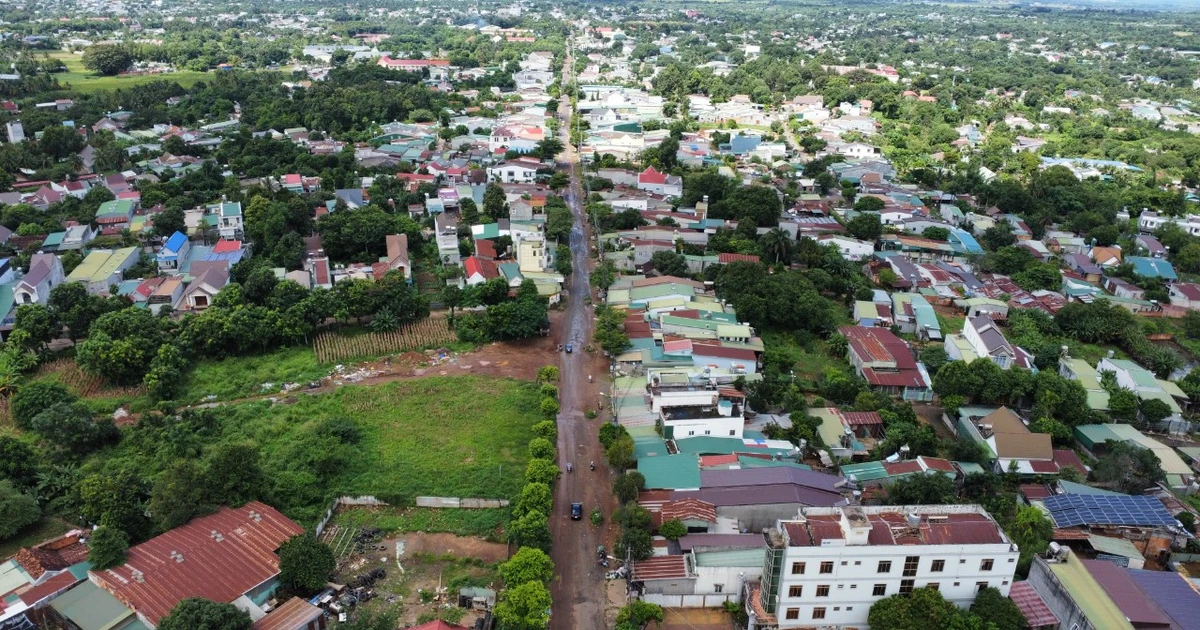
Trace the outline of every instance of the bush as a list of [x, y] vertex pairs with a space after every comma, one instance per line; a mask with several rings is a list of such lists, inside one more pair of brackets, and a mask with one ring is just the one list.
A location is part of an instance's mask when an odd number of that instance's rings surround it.
[[128, 536], [120, 530], [109, 527], [99, 527], [93, 533], [88, 543], [89, 552], [88, 561], [92, 563], [93, 569], [100, 571], [123, 564], [125, 560], [125, 555], [129, 545]]
[[280, 547], [278, 554], [280, 558], [280, 580], [286, 587], [303, 592], [315, 592], [326, 584], [335, 567], [335, 558], [329, 546], [319, 541], [309, 532], [291, 538]]
[[530, 440], [528, 447], [530, 456], [534, 458], [544, 459], [554, 461], [556, 453], [554, 445], [547, 439], [540, 436]]
[[12, 398], [11, 405], [13, 420], [18, 427], [25, 430], [29, 430], [34, 417], [46, 409], [57, 403], [73, 403], [77, 398], [62, 384], [55, 382], [34, 382], [20, 388]]
[[677, 519], [672, 519], [662, 523], [659, 529], [659, 534], [669, 540], [677, 540], [687, 534], [687, 528], [682, 522]]

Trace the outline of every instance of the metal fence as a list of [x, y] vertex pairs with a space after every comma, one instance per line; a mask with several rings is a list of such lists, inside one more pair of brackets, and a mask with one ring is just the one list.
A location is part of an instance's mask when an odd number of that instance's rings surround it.
[[318, 523], [315, 528], [315, 536], [320, 537], [339, 506], [345, 505], [362, 506], [384, 506], [388, 504], [372, 496], [360, 496], [356, 497], [342, 496], [334, 499]]

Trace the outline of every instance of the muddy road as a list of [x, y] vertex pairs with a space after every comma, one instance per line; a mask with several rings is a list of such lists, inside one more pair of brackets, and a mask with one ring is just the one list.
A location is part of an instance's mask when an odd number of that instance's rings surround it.
[[[579, 159], [569, 140], [570, 102], [565, 97], [560, 105], [565, 152], [559, 156], [559, 167], [571, 175], [570, 187], [565, 191], [566, 200], [575, 215], [570, 239], [574, 273], [569, 278], [569, 297], [564, 319], [554, 335], [560, 343], [573, 345], [574, 352], [560, 354], [560, 404], [558, 450], [563, 473], [555, 489], [555, 512], [550, 522], [554, 543], [552, 556], [559, 577], [552, 585], [553, 606], [550, 627], [555, 630], [598, 629], [607, 627], [605, 616], [607, 597], [603, 575], [606, 570], [596, 564], [596, 547], [603, 544], [611, 553], [612, 543], [607, 522], [616, 506], [611, 490], [611, 479], [597, 435], [599, 426], [609, 415], [603, 412], [595, 419], [587, 420], [586, 411], [598, 409], [602, 382], [607, 380], [606, 362], [599, 350], [589, 354], [585, 349], [590, 342], [594, 322], [589, 275], [592, 266]], [[605, 525], [599, 529], [588, 522], [588, 514], [598, 507], [605, 517]], [[570, 504], [583, 503], [583, 521], [570, 520]], [[568, 52], [563, 74], [563, 84], [569, 84], [573, 58]], [[566, 463], [573, 464], [574, 472], [565, 472]], [[597, 470], [589, 471], [589, 462], [595, 462]]]

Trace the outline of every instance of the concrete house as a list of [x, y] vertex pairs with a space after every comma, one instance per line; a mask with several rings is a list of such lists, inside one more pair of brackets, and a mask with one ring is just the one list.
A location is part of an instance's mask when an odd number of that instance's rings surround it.
[[213, 299], [222, 288], [228, 284], [229, 278], [229, 263], [223, 259], [216, 261], [197, 261], [191, 264], [189, 275], [193, 278], [183, 293], [182, 308], [186, 310], [202, 310], [211, 305]]
[[241, 202], [223, 202], [217, 205], [218, 223], [218, 231], [222, 239], [233, 240], [240, 240], [244, 234], [244, 220]]
[[1196, 309], [1200, 308], [1200, 284], [1190, 283], [1175, 283], [1168, 286], [1171, 305], [1183, 308], [1192, 309]]
[[488, 168], [489, 181], [508, 184], [521, 183], [530, 184], [536, 182], [537, 171], [541, 164], [531, 162], [515, 160], [500, 163]]
[[33, 304], [46, 304], [50, 293], [53, 288], [65, 282], [64, 270], [58, 257], [52, 254], [37, 253], [32, 256], [29, 270], [13, 287], [13, 299], [16, 305]]
[[967, 318], [961, 333], [948, 336], [945, 349], [950, 360], [963, 360], [969, 362], [979, 358], [987, 358], [1004, 369], [1015, 367], [1034, 370], [1032, 354], [1008, 342], [992, 318], [985, 313], [972, 318]]
[[649, 167], [639, 174], [637, 187], [641, 190], [670, 197], [678, 197], [682, 195], [682, 177], [663, 174], [652, 167]]
[[170, 272], [178, 270], [183, 263], [188, 257], [191, 247], [188, 237], [181, 232], [176, 231], [168, 239], [156, 254], [157, 265], [161, 272]]
[[83, 282], [90, 294], [107, 294], [111, 286], [119, 284], [123, 278], [123, 272], [136, 264], [140, 258], [140, 250], [136, 247], [130, 247], [115, 250], [105, 249], [92, 250], [78, 267], [73, 270], [66, 278], [66, 282]]
[[917, 362], [907, 343], [886, 329], [876, 327], [842, 326], [838, 330], [848, 341], [848, 359], [858, 374], [868, 382], [872, 389], [913, 401], [932, 401], [931, 379], [923, 364]]

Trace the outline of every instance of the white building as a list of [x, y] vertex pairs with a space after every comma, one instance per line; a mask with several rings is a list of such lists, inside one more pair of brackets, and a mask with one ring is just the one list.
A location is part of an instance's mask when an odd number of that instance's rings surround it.
[[527, 164], [514, 161], [507, 161], [488, 168], [489, 181], [512, 184], [513, 183], [535, 183], [537, 172], [537, 167], [531, 164]]
[[980, 589], [993, 586], [1007, 597], [1020, 553], [989, 514], [978, 505], [942, 505], [938, 506], [862, 506], [801, 508], [795, 520], [781, 521], [765, 533], [768, 545], [761, 582], [748, 584], [746, 596], [750, 630], [811, 627], [832, 628], [866, 628], [870, 605], [883, 598], [925, 587], [938, 589], [946, 599], [961, 607], [969, 607]]
[[1138, 218], [1138, 226], [1140, 231], [1145, 232], [1153, 232], [1163, 225], [1170, 223], [1175, 223], [1193, 236], [1200, 236], [1200, 216], [1196, 215], [1187, 215], [1184, 217], [1173, 217], [1161, 215], [1152, 211], [1143, 211]]
[[19, 143], [25, 141], [25, 136], [22, 123], [19, 120], [6, 123], [7, 133], [10, 143]]
[[874, 243], [857, 239], [851, 237], [838, 235], [831, 236], [823, 236], [818, 239], [822, 245], [832, 245], [837, 248], [842, 257], [847, 260], [856, 261], [869, 257], [874, 254]]

